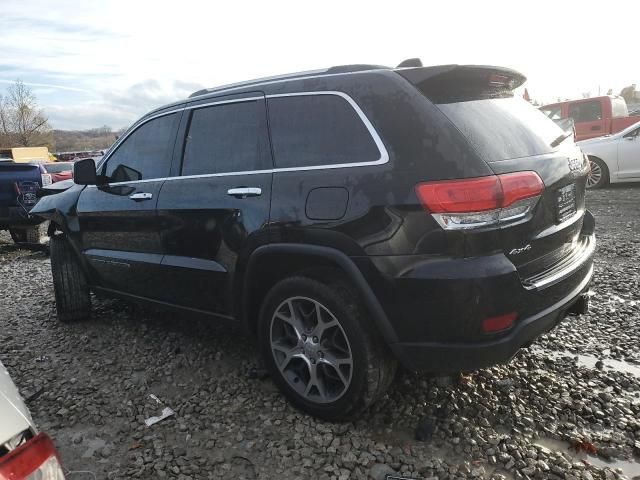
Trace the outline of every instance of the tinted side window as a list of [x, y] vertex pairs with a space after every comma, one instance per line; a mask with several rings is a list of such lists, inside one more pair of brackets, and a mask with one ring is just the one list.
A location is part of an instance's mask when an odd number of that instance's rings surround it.
[[569, 117], [573, 118], [575, 122], [585, 122], [601, 120], [602, 116], [601, 105], [600, 101], [593, 101], [589, 102], [583, 102], [571, 104], [569, 106]]
[[192, 175], [255, 170], [260, 169], [260, 127], [258, 101], [248, 101], [201, 108], [193, 111], [185, 149], [182, 171], [182, 175]]
[[143, 124], [127, 137], [108, 160], [106, 166], [105, 174], [109, 177], [111, 182], [132, 181], [146, 179], [161, 178], [169, 175], [176, 132], [180, 117], [179, 112], [151, 120]]
[[316, 166], [347, 163], [377, 161], [381, 155], [371, 135], [354, 109], [345, 99], [335, 95], [315, 95], [279, 97], [269, 99], [269, 112], [271, 135], [275, 164], [279, 168]]

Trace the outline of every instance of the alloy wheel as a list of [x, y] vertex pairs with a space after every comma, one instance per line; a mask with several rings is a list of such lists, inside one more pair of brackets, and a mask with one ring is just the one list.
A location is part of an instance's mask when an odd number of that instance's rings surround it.
[[316, 403], [330, 403], [339, 399], [348, 389], [352, 379], [353, 369], [353, 354], [346, 334], [340, 323], [330, 310], [319, 302], [308, 297], [290, 297], [283, 301], [272, 316], [270, 328], [271, 351], [277, 367], [292, 389], [307, 400]]
[[602, 169], [597, 163], [590, 159], [590, 172], [587, 178], [587, 188], [592, 188], [600, 183], [603, 175]]

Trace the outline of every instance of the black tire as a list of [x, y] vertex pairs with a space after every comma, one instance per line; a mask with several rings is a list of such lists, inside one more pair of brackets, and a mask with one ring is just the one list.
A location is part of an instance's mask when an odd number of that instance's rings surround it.
[[9, 229], [9, 232], [12, 239], [16, 244], [21, 244], [26, 243], [27, 236], [26, 235], [26, 230], [22, 229]]
[[10, 234], [13, 241], [17, 244], [34, 244], [32, 245], [40, 244], [47, 230], [48, 222], [43, 222], [43, 223], [29, 227], [10, 229]]
[[[589, 159], [591, 168], [587, 182], [587, 189], [596, 189], [606, 187], [609, 183], [609, 173], [608, 168], [605, 162], [600, 159], [596, 157], [590, 156]], [[594, 178], [596, 172], [598, 173], [598, 177]]]
[[87, 318], [90, 314], [91, 304], [88, 283], [75, 252], [64, 235], [55, 235], [50, 238], [50, 255], [56, 305], [58, 319], [63, 322], [75, 321]]
[[30, 227], [26, 229], [26, 239], [27, 243], [34, 244], [40, 244], [47, 230], [48, 222], [43, 222], [43, 223]]
[[[397, 362], [371, 324], [361, 303], [346, 282], [340, 281], [325, 283], [305, 276], [298, 276], [282, 280], [273, 287], [264, 299], [260, 313], [258, 328], [258, 334], [261, 352], [265, 363], [279, 389], [295, 407], [313, 416], [330, 421], [351, 420], [383, 395], [393, 381], [397, 367]], [[320, 303], [339, 324], [340, 331], [347, 339], [346, 344], [351, 353], [352, 363], [349, 367], [350, 383], [335, 400], [313, 401], [297, 391], [281, 371], [276, 362], [276, 353], [272, 352], [272, 320], [277, 322], [275, 314], [291, 298]], [[321, 337], [318, 345], [321, 349], [323, 341]], [[297, 383], [299, 378], [294, 374], [293, 380]], [[318, 359], [318, 368], [323, 360]], [[327, 385], [323, 379], [322, 384]]]

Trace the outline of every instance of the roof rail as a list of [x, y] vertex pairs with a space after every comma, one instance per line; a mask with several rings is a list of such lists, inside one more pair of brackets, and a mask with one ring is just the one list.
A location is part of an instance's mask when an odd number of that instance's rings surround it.
[[389, 67], [379, 65], [365, 64], [352, 64], [346, 65], [334, 66], [328, 69], [325, 73], [330, 74], [346, 73], [372, 70], [385, 69], [389, 69]]
[[189, 98], [200, 96], [228, 89], [254, 85], [266, 82], [282, 80], [288, 80], [313, 76], [346, 73], [382, 69], [389, 69], [389, 67], [379, 65], [361, 64], [346, 65], [334, 66], [327, 69], [322, 69], [306, 71], [266, 77], [209, 88], [199, 90], [191, 94]]
[[317, 70], [304, 71], [260, 78], [214, 87], [202, 89], [193, 93], [188, 97], [190, 98], [215, 92], [221, 90], [237, 87], [250, 86], [254, 84], [271, 81], [275, 81], [283, 79], [302, 78], [307, 76], [323, 74], [327, 72], [327, 69], [319, 69]]

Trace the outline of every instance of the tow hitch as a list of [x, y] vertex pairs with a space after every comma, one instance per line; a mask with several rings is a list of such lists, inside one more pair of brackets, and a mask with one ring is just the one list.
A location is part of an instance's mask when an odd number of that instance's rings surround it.
[[588, 313], [589, 307], [589, 303], [590, 293], [588, 292], [580, 295], [576, 301], [572, 305], [567, 312], [568, 315], [580, 315]]

